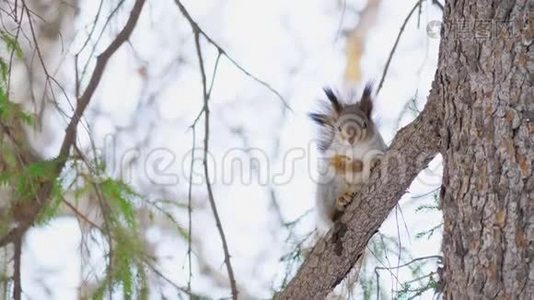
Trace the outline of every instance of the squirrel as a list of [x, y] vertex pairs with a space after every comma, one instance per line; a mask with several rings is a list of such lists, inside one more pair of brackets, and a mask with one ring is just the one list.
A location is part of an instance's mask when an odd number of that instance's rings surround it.
[[320, 126], [318, 147], [320, 152], [319, 171], [319, 181], [317, 185], [316, 202], [316, 208], [319, 219], [319, 228], [326, 231], [332, 227], [335, 221], [341, 214], [354, 196], [368, 180], [372, 169], [385, 152], [386, 146], [371, 116], [373, 108], [373, 104], [371, 94], [373, 85], [367, 84], [359, 101], [353, 104], [340, 101], [335, 93], [329, 88], [323, 89], [329, 102], [322, 101], [322, 111], [310, 113], [309, 117]]

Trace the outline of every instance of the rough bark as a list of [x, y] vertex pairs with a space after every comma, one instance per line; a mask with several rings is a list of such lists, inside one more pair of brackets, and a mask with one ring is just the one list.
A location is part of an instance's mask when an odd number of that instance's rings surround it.
[[442, 153], [445, 161], [442, 194], [442, 204], [444, 215], [444, 234], [443, 241], [444, 263], [444, 294], [446, 299], [534, 299], [534, 269], [532, 263], [534, 256], [534, 179], [532, 172], [534, 157], [534, 62], [533, 58], [534, 18], [534, 1], [495, 0], [491, 1], [466, 0], [462, 1], [448, 1], [445, 7], [445, 20], [440, 61], [440, 83], [448, 95], [444, 99], [444, 124], [441, 134]]

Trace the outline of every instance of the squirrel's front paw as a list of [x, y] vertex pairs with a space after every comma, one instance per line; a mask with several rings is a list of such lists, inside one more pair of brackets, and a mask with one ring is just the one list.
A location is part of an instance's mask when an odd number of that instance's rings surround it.
[[355, 193], [353, 192], [345, 192], [336, 198], [336, 209], [340, 211], [343, 211], [346, 207], [352, 200], [355, 195]]
[[370, 170], [372, 170], [379, 164], [382, 159], [383, 155], [379, 155], [375, 156], [375, 157], [371, 159], [370, 164]]

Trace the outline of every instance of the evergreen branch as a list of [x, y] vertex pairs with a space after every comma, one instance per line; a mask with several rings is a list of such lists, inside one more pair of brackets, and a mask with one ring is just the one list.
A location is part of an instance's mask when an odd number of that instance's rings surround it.
[[[114, 40], [110, 44], [97, 58], [97, 62], [88, 85], [80, 98], [78, 98], [77, 105], [73, 115], [70, 120], [58, 155], [56, 159], [55, 175], [54, 179], [58, 177], [65, 165], [72, 146], [76, 143], [77, 129], [80, 120], [101, 80], [108, 61], [122, 44], [128, 40], [138, 20], [144, 4], [146, 0], [136, 0], [135, 4], [125, 25]], [[41, 211], [44, 208], [52, 190], [54, 180], [49, 180], [41, 185], [36, 195], [36, 203], [30, 203], [30, 207], [25, 207], [25, 211], [18, 219], [18, 226], [11, 230], [0, 238], [0, 247], [15, 242], [19, 238], [30, 228]]]

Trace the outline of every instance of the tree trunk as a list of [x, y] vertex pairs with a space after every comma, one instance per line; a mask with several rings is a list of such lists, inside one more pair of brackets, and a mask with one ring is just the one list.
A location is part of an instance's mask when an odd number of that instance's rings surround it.
[[438, 77], [444, 93], [443, 102], [444, 123], [440, 134], [444, 167], [443, 184], [441, 196], [444, 216], [444, 235], [443, 239], [444, 267], [443, 278], [445, 299], [532, 299], [534, 294], [534, 177], [532, 172], [534, 159], [534, 45], [534, 0], [447, 1], [444, 14], [444, 22]]

